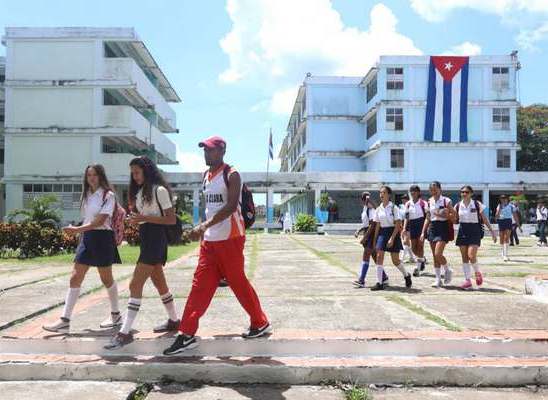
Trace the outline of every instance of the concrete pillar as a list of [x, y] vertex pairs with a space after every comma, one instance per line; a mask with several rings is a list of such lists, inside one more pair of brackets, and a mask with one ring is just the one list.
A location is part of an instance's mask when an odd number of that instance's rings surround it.
[[8, 183], [5, 185], [6, 201], [5, 205], [6, 211], [6, 215], [11, 211], [15, 209], [19, 209], [23, 208], [23, 185], [18, 183]]
[[199, 223], [200, 217], [199, 211], [200, 201], [200, 196], [199, 189], [194, 189], [193, 192], [193, 221], [195, 225]]
[[267, 223], [270, 224], [273, 222], [274, 211], [273, 198], [273, 190], [274, 189], [270, 188], [267, 191], [267, 203], [268, 207], [266, 211], [267, 215], [266, 216]]

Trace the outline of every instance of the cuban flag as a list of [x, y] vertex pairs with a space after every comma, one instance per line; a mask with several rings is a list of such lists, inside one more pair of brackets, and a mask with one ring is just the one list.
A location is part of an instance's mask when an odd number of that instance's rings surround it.
[[445, 56], [431, 56], [429, 68], [424, 137], [424, 141], [449, 142], [468, 142], [467, 122], [468, 84], [469, 57]]

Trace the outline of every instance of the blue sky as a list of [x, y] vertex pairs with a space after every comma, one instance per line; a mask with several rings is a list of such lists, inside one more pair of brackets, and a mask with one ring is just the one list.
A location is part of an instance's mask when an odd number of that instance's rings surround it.
[[[111, 26], [134, 27], [183, 99], [183, 103], [174, 105], [181, 134], [170, 136], [178, 143], [182, 171], [202, 170], [201, 154], [197, 147], [199, 139], [214, 134], [224, 135], [228, 143], [228, 161], [245, 171], [262, 171], [266, 169], [268, 131], [272, 126], [276, 150], [282, 141], [297, 87], [308, 71], [318, 75], [336, 74], [364, 75], [379, 54], [506, 54], [517, 48], [523, 68], [520, 73], [520, 98], [523, 105], [547, 101], [548, 83], [545, 72], [548, 61], [548, 0], [409, 0], [366, 1], [336, 0], [205, 0], [200, 1], [174, 0], [119, 1], [0, 0], [0, 29], [9, 26]], [[4, 55], [5, 49], [0, 47], [0, 55]], [[273, 169], [279, 165], [276, 159]]]

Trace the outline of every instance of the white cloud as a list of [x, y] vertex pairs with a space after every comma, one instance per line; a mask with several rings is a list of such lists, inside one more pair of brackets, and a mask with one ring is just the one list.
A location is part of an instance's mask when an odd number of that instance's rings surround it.
[[548, 17], [548, 0], [446, 0], [442, 1], [436, 0], [411, 0], [411, 5], [414, 10], [425, 19], [431, 22], [439, 22], [445, 20], [454, 11], [458, 9], [469, 9], [499, 16], [504, 24], [518, 29], [518, 33], [515, 38], [518, 45], [527, 50], [536, 49], [535, 43], [548, 38], [548, 24], [546, 21]]
[[177, 160], [179, 161], [179, 165], [184, 172], [201, 172], [205, 171], [207, 167], [206, 167], [203, 154], [201, 151], [191, 152], [184, 152], [177, 144]]
[[453, 46], [452, 48], [447, 51], [442, 54], [444, 55], [470, 56], [481, 55], [482, 49], [480, 45], [466, 41], [458, 45]]
[[372, 8], [369, 18], [369, 28], [365, 30], [345, 26], [339, 13], [334, 9], [330, 0], [228, 0], [226, 8], [232, 23], [231, 29], [220, 42], [222, 50], [229, 56], [229, 67], [219, 75], [219, 80], [225, 83], [245, 82], [260, 83], [262, 87], [274, 93], [270, 105], [270, 111], [286, 113], [290, 111], [295, 99], [296, 87], [301, 83], [306, 73], [310, 72], [316, 75], [349, 75], [360, 76], [364, 75], [381, 54], [400, 54], [405, 55], [422, 54], [411, 39], [397, 31], [397, 19], [389, 8], [379, 3]]

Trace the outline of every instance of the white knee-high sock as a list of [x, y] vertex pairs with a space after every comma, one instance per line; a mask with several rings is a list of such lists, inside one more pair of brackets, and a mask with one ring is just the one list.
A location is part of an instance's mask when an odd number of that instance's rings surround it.
[[439, 268], [435, 267], [434, 269], [436, 277], [437, 280], [441, 279], [441, 268]]
[[481, 272], [480, 271], [479, 266], [477, 262], [475, 263], [471, 263], [471, 265], [475, 273]]
[[470, 280], [471, 278], [471, 271], [470, 264], [468, 263], [463, 263], [463, 267], [462, 265], [464, 275], [466, 280]]
[[404, 265], [400, 263], [399, 265], [396, 265], [396, 268], [401, 272], [404, 277], [405, 277], [409, 274], [408, 273]]
[[378, 283], [382, 283], [383, 281], [383, 274], [384, 270], [383, 265], [376, 265], [376, 269], [377, 281]]
[[108, 288], [107, 287], [107, 291], [110, 303], [112, 313], [119, 313], [119, 311], [118, 290], [116, 282], [114, 282], [112, 286]]
[[69, 288], [66, 295], [64, 308], [63, 311], [62, 318], [65, 318], [70, 320], [73, 310], [78, 298], [80, 292], [80, 288], [76, 288]]
[[141, 298], [129, 298], [127, 311], [122, 328], [120, 329], [120, 333], [127, 334], [130, 332], [135, 319], [140, 308], [141, 302]]
[[173, 298], [172, 294], [168, 291], [163, 296], [162, 294], [161, 299], [167, 312], [169, 317], [172, 321], [176, 321], [178, 320], [176, 312]]

